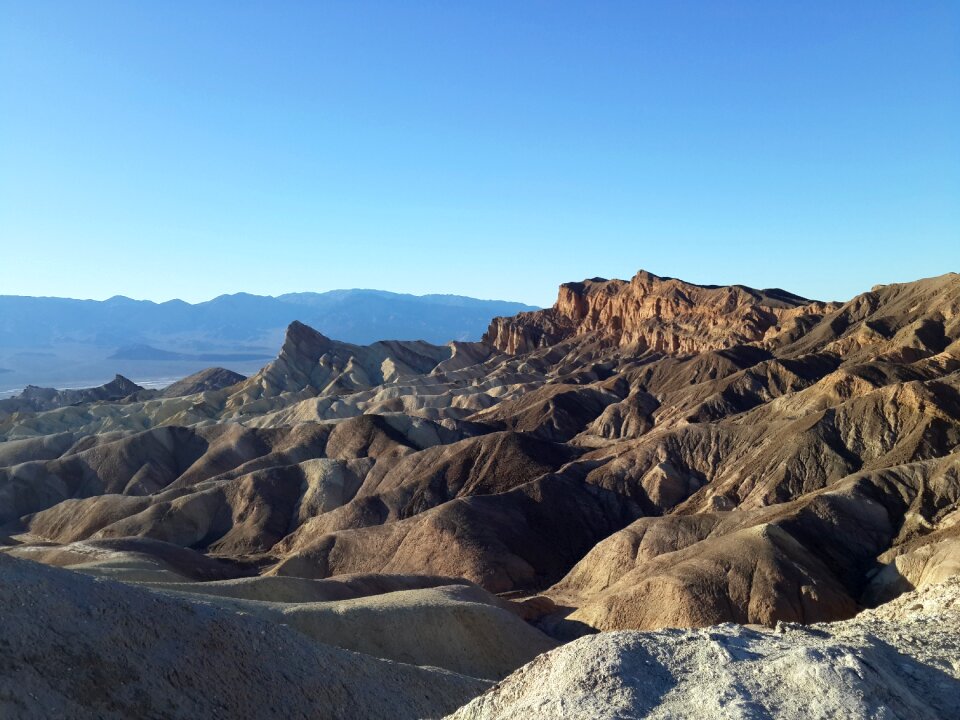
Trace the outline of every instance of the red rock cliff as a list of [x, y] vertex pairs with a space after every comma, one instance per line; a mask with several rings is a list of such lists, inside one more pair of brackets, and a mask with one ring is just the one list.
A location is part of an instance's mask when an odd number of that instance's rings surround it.
[[493, 320], [483, 340], [504, 352], [517, 354], [548, 346], [572, 337], [591, 334], [621, 344], [673, 354], [697, 352], [762, 340], [768, 331], [791, 317], [808, 312], [822, 312], [823, 305], [777, 289], [756, 290], [742, 286], [701, 286], [640, 271], [631, 281], [595, 279], [561, 285], [553, 308]]

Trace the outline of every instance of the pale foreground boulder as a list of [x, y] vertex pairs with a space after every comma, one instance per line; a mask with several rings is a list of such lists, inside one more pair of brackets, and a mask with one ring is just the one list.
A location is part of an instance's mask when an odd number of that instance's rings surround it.
[[933, 720], [956, 717], [960, 707], [960, 577], [913, 593], [847, 621], [809, 626], [781, 625], [773, 630], [727, 624], [703, 629], [648, 632], [612, 632], [586, 637], [537, 658], [451, 716], [452, 720], [515, 720], [541, 718], [580, 720], [774, 718], [781, 720], [809, 720], [814, 718]]
[[483, 691], [488, 683], [454, 673], [381, 660], [318, 643], [292, 628], [150, 591], [0, 555], [0, 718], [36, 719], [61, 718], [299, 718], [315, 720], [326, 718], [421, 718], [442, 716]]

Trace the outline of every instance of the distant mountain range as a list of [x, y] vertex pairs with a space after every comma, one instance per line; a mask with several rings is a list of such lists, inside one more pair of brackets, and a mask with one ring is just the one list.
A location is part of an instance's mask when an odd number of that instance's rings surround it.
[[0, 392], [29, 384], [58, 386], [95, 386], [120, 373], [139, 381], [181, 377], [216, 363], [249, 375], [271, 358], [289, 323], [298, 319], [334, 339], [364, 345], [381, 339], [425, 340], [438, 345], [453, 340], [479, 340], [493, 317], [534, 309], [521, 303], [446, 295], [409, 295], [376, 290], [352, 289], [315, 293], [292, 293], [276, 297], [237, 293], [194, 304], [178, 300], [158, 303], [117, 296], [101, 301], [46, 297], [0, 296], [0, 367], [5, 368]]
[[262, 343], [265, 335], [276, 331], [280, 337], [289, 323], [297, 319], [333, 338], [352, 343], [368, 343], [384, 339], [419, 339], [441, 344], [453, 340], [478, 340], [494, 316], [535, 309], [521, 303], [478, 299], [452, 295], [407, 295], [375, 290], [356, 289], [314, 293], [293, 293], [275, 297], [238, 293], [195, 304], [177, 300], [158, 303], [117, 296], [101, 301], [45, 297], [0, 296], [0, 347], [43, 346], [64, 341], [116, 346], [143, 344], [157, 345], [166, 339], [191, 337], [195, 348], [231, 343]]

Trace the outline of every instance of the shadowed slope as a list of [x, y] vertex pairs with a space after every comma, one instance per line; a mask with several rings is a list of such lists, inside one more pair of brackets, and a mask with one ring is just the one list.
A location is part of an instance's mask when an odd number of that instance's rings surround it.
[[[4, 672], [0, 673], [0, 715], [23, 718], [120, 718], [158, 716], [184, 718], [227, 716], [238, 718], [423, 718], [448, 712], [484, 688], [483, 682], [441, 671], [393, 663], [323, 645], [288, 627], [116, 583], [96, 580], [74, 573], [0, 556], [0, 603], [5, 609], [0, 634]], [[219, 660], [228, 651], [230, 663]]]

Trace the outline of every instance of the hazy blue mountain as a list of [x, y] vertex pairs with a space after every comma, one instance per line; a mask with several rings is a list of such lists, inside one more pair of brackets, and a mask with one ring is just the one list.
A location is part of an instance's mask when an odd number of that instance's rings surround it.
[[492, 318], [535, 308], [519, 303], [445, 295], [414, 296], [376, 290], [354, 289], [316, 293], [293, 293], [276, 297], [237, 293], [194, 304], [179, 300], [157, 303], [116, 296], [104, 301], [44, 297], [0, 296], [0, 367], [5, 368], [0, 392], [29, 384], [63, 387], [67, 383], [93, 387], [120, 373], [139, 381], [181, 377], [215, 363], [248, 375], [277, 353], [286, 326], [296, 319], [337, 340], [364, 344], [384, 339], [420, 339], [439, 344], [455, 340], [479, 340]]
[[206, 343], [216, 346], [224, 342], [262, 341], [266, 332], [282, 330], [293, 320], [299, 320], [335, 339], [363, 344], [383, 339], [420, 339], [435, 343], [479, 339], [493, 316], [514, 314], [535, 308], [519, 303], [444, 295], [413, 296], [374, 290], [338, 290], [322, 293], [295, 293], [274, 297], [237, 293], [194, 304], [176, 300], [160, 303], [133, 300], [119, 295], [103, 301], [40, 297], [0, 296], [0, 347], [40, 347], [64, 341], [116, 346], [148, 344], [171, 350], [176, 349], [157, 342], [157, 338], [178, 337], [191, 336], [197, 348]]

